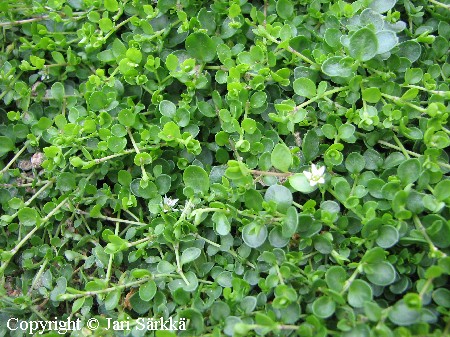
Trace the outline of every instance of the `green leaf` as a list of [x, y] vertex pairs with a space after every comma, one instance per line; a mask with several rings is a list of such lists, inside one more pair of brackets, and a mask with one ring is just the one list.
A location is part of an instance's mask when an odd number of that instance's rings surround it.
[[436, 304], [446, 308], [450, 308], [450, 290], [444, 288], [440, 288], [435, 290], [434, 290], [432, 294], [432, 297]]
[[96, 91], [98, 92], [94, 92], [89, 96], [88, 103], [90, 108], [94, 111], [99, 111], [107, 107], [108, 105], [107, 99], [106, 95], [102, 92]]
[[194, 192], [199, 193], [205, 194], [209, 191], [210, 182], [209, 177], [205, 170], [198, 166], [192, 165], [184, 169], [183, 178], [186, 187], [192, 188]]
[[10, 138], [2, 136], [0, 136], [0, 156], [2, 156], [7, 153], [13, 150], [14, 150], [15, 147], [13, 142]]
[[404, 57], [408, 59], [412, 63], [413, 63], [418, 60], [421, 54], [421, 46], [418, 42], [411, 40], [400, 43], [398, 46], [398, 51], [396, 54], [400, 57]]
[[52, 97], [56, 100], [60, 102], [64, 99], [65, 91], [63, 84], [59, 82], [57, 82], [52, 85], [51, 90]]
[[386, 253], [385, 250], [379, 247], [375, 247], [368, 250], [367, 250], [362, 259], [362, 262], [364, 262], [372, 264], [384, 261], [386, 257]]
[[349, 44], [349, 52], [350, 56], [357, 60], [362, 61], [367, 61], [373, 58], [377, 54], [378, 48], [378, 42], [377, 37], [373, 31], [368, 28], [362, 28], [357, 31], [350, 37]]
[[162, 139], [167, 141], [171, 141], [176, 140], [181, 138], [181, 136], [180, 127], [174, 122], [172, 121], [165, 124], [162, 131], [157, 135]]
[[163, 116], [166, 116], [170, 118], [174, 118], [176, 114], [176, 105], [170, 101], [164, 100], [160, 102], [159, 106], [159, 110]]
[[365, 158], [360, 154], [355, 152], [351, 152], [347, 157], [345, 161], [345, 166], [347, 170], [351, 173], [357, 173], [361, 172], [364, 168], [366, 163], [365, 162]]
[[82, 297], [75, 300], [72, 305], [72, 313], [75, 313], [83, 307], [84, 303], [85, 303], [86, 297]]
[[356, 280], [353, 281], [349, 288], [348, 293], [348, 302], [352, 307], [359, 308], [363, 308], [365, 301], [372, 301], [372, 289], [368, 283], [362, 280]]
[[256, 131], [257, 127], [257, 124], [255, 120], [250, 118], [246, 118], [242, 121], [241, 125], [243, 129], [246, 133], [252, 134]]
[[54, 301], [58, 301], [58, 295], [61, 295], [65, 293], [66, 292], [67, 284], [67, 280], [66, 278], [61, 276], [57, 279], [56, 284], [52, 291], [50, 293], [50, 300]]
[[379, 13], [383, 13], [388, 11], [394, 7], [397, 1], [398, 0], [373, 0], [368, 7]]
[[112, 50], [106, 50], [97, 54], [98, 61], [99, 60], [103, 62], [111, 62], [115, 60], [116, 58]]
[[108, 150], [109, 148], [112, 152], [117, 153], [123, 151], [126, 147], [127, 143], [127, 139], [123, 137], [121, 137], [113, 136], [109, 138], [107, 142]]
[[282, 144], [278, 143], [274, 148], [271, 154], [271, 160], [272, 166], [279, 170], [283, 172], [288, 172], [289, 168], [292, 164], [293, 160], [292, 155], [289, 149], [284, 143]]
[[128, 248], [128, 242], [125, 240], [116, 235], [112, 234], [108, 236], [108, 241], [110, 241], [107, 245], [105, 249], [105, 253], [108, 254], [113, 254], [126, 249]]
[[220, 235], [226, 235], [230, 232], [231, 228], [230, 222], [229, 221], [225, 214], [221, 212], [215, 212], [213, 216], [212, 217], [212, 221], [213, 219], [215, 225], [214, 228], [215, 232]]
[[274, 201], [277, 206], [277, 210], [280, 212], [285, 213], [292, 204], [293, 200], [292, 194], [289, 189], [284, 186], [275, 184], [269, 187], [266, 192], [264, 198], [266, 202]]
[[352, 68], [354, 61], [352, 58], [346, 57], [335, 56], [325, 60], [322, 65], [321, 68], [324, 73], [329, 76], [336, 77], [341, 77], [346, 78], [352, 76], [353, 72]]
[[347, 142], [349, 142], [351, 143], [355, 142], [356, 138], [354, 135], [354, 134], [356, 130], [355, 126], [351, 124], [342, 124], [338, 129], [338, 134], [341, 139]]
[[173, 54], [169, 54], [166, 59], [165, 62], [166, 66], [169, 71], [174, 71], [178, 68], [179, 64], [179, 61], [177, 56]]
[[450, 198], [450, 180], [448, 179], [447, 179], [439, 182], [434, 188], [433, 194], [435, 195], [436, 199], [440, 201], [444, 201]]
[[313, 186], [312, 187], [310, 183], [306, 176], [302, 173], [298, 173], [293, 175], [289, 177], [289, 182], [292, 187], [296, 190], [303, 193], [307, 194], [312, 192], [316, 190], [318, 187], [317, 185]]
[[71, 173], [67, 172], [63, 172], [57, 177], [56, 186], [57, 189], [64, 193], [71, 191], [75, 189], [77, 185], [75, 175]]
[[391, 247], [395, 245], [398, 242], [399, 238], [399, 234], [398, 230], [394, 227], [389, 225], [386, 225], [381, 227], [378, 231], [378, 236], [376, 240], [376, 243], [381, 247], [386, 249]]
[[114, 26], [112, 20], [108, 18], [101, 18], [98, 23], [101, 30], [106, 33], [107, 32], [109, 32]]
[[118, 119], [119, 121], [122, 125], [130, 127], [131, 126], [135, 123], [135, 113], [130, 110], [132, 109], [124, 109], [120, 111], [118, 115]]
[[197, 32], [188, 36], [185, 42], [186, 51], [187, 51], [189, 55], [203, 62], [210, 62], [215, 58], [216, 54], [216, 46], [213, 40], [209, 36], [204, 33]]
[[156, 284], [154, 280], [149, 280], [149, 281], [143, 284], [139, 287], [139, 296], [142, 301], [146, 301], [147, 302], [152, 300], [156, 294], [157, 288]]
[[418, 159], [412, 158], [414, 159], [408, 159], [398, 166], [397, 173], [398, 176], [403, 184], [406, 185], [414, 182], [419, 178], [421, 170], [421, 165]]
[[262, 210], [262, 206], [263, 198], [259, 192], [253, 189], [250, 189], [245, 192], [244, 198], [245, 206], [250, 209], [252, 209], [258, 211]]
[[368, 280], [372, 283], [379, 286], [386, 286], [393, 283], [396, 278], [396, 273], [394, 267], [390, 263], [385, 261], [381, 261], [381, 262], [364, 265], [364, 271], [366, 274]]
[[151, 276], [151, 272], [149, 270], [145, 269], [133, 269], [131, 273], [131, 275], [135, 278], [141, 278], [147, 276]]
[[267, 229], [265, 225], [260, 225], [254, 222], [251, 222], [243, 227], [242, 234], [242, 238], [247, 245], [252, 248], [256, 248], [262, 245], [265, 241], [268, 235], [268, 233]]
[[197, 104], [197, 107], [198, 109], [204, 116], [209, 117], [216, 117], [216, 114], [212, 106], [207, 102], [203, 101], [199, 101]]
[[326, 271], [325, 276], [325, 280], [329, 288], [337, 292], [339, 292], [342, 290], [347, 279], [347, 274], [344, 268], [340, 266], [332, 266]]
[[201, 255], [201, 251], [199, 248], [193, 247], [189, 247], [182, 252], [180, 263], [183, 265], [187, 263], [191, 262], [195, 260]]
[[336, 307], [336, 306], [335, 302], [329, 297], [327, 296], [323, 296], [318, 298], [313, 302], [312, 307], [312, 311], [316, 316], [320, 318], [325, 319], [333, 315], [335, 311]]
[[423, 70], [419, 68], [409, 68], [411, 69], [407, 69], [405, 73], [405, 83], [410, 84], [415, 84], [421, 81], [423, 77]]
[[267, 94], [265, 92], [259, 91], [260, 92], [256, 92], [251, 96], [250, 101], [250, 106], [253, 108], [259, 108], [263, 106], [266, 102], [267, 98]]
[[110, 310], [114, 310], [117, 306], [121, 297], [121, 291], [119, 290], [115, 290], [110, 292], [109, 292], [105, 299], [104, 306], [105, 304], [105, 310], [110, 311]]
[[294, 13], [294, 7], [291, 1], [289, 0], [278, 0], [276, 4], [276, 10], [279, 16], [284, 19], [289, 19]]
[[149, 301], [146, 301], [142, 300], [139, 293], [135, 293], [135, 294], [131, 296], [130, 301], [129, 299], [132, 308], [135, 312], [142, 315], [148, 312], [153, 304]]
[[119, 10], [119, 5], [117, 1], [118, 0], [104, 0], [104, 5], [107, 10], [111, 12], [115, 12]]
[[366, 101], [370, 103], [377, 103], [381, 98], [381, 93], [379, 89], [380, 88], [374, 87], [372, 88], [368, 88], [363, 90], [362, 93], [362, 98]]
[[379, 305], [375, 302], [369, 301], [371, 302], [366, 302], [363, 304], [364, 308], [364, 311], [366, 315], [371, 321], [376, 322], [380, 321], [382, 313], [382, 310]]
[[308, 78], [303, 78], [303, 77], [295, 80], [293, 84], [294, 92], [298, 95], [303, 96], [308, 98], [312, 98], [316, 96], [317, 92], [316, 85], [313, 81]]
[[329, 254], [331, 253], [333, 249], [333, 245], [332, 244], [326, 237], [322, 236], [315, 236], [314, 239], [314, 248], [322, 254]]
[[319, 152], [319, 148], [320, 140], [318, 136], [316, 131], [314, 129], [310, 129], [305, 135], [302, 145], [302, 149], [305, 160], [305, 162], [309, 162], [315, 159], [317, 156]]
[[25, 226], [34, 226], [39, 223], [40, 219], [40, 217], [38, 213], [35, 209], [27, 207], [23, 207], [25, 208], [20, 209], [18, 213], [18, 217], [21, 224]]
[[378, 44], [378, 47], [377, 54], [380, 54], [385, 53], [390, 51], [398, 44], [398, 40], [397, 36], [394, 32], [386, 30], [384, 30], [376, 33], [377, 40]]
[[125, 46], [121, 40], [117, 38], [113, 41], [112, 46], [112, 51], [115, 57], [119, 59], [120, 59], [124, 58], [127, 50]]
[[296, 233], [298, 225], [298, 215], [297, 210], [294, 206], [290, 206], [287, 211], [286, 213], [286, 217], [284, 219], [282, 223], [282, 233], [283, 237], [288, 238], [290, 238]]
[[408, 326], [414, 324], [418, 322], [420, 317], [420, 311], [408, 308], [404, 301], [398, 301], [392, 308], [389, 312], [388, 315], [389, 320], [393, 323], [400, 326]]

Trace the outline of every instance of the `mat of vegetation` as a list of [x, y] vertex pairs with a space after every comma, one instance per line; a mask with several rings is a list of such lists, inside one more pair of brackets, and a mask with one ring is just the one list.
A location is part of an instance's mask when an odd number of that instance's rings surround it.
[[[12, 317], [22, 320], [81, 319], [83, 326], [91, 318], [99, 319], [100, 329], [71, 332], [71, 336], [154, 336], [138, 327], [138, 317], [186, 319], [187, 330], [175, 332], [180, 336], [313, 336], [378, 337], [447, 336], [450, 330], [450, 203], [449, 156], [450, 66], [449, 61], [450, 5], [433, 0], [360, 0], [352, 2], [321, 0], [214, 1], [174, 0], [77, 0], [23, 1], [8, 0], [0, 2], [0, 204], [0, 280], [0, 336], [21, 336], [27, 333], [8, 330], [5, 323]], [[131, 331], [107, 331], [108, 320], [129, 321]], [[155, 336], [175, 336], [166, 330]], [[58, 336], [58, 332], [46, 332], [44, 336]]]

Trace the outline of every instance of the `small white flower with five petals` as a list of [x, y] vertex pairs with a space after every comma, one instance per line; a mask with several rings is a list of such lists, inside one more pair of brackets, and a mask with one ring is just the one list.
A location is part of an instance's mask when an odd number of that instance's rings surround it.
[[304, 176], [305, 175], [309, 182], [311, 186], [314, 186], [318, 184], [322, 184], [325, 183], [324, 175], [325, 171], [325, 166], [320, 167], [315, 165], [316, 164], [312, 164], [311, 167], [311, 171], [303, 171]]
[[179, 199], [173, 199], [165, 195], [163, 200], [162, 207], [164, 212], [167, 212], [171, 210], [175, 211], [174, 206], [178, 203]]

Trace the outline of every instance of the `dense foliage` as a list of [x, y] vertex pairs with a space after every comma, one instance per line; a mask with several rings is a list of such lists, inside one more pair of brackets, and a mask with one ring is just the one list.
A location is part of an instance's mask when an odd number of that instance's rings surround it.
[[[450, 6], [435, 0], [360, 0], [352, 2], [323, 0], [199, 1], [195, 0], [4, 0], [0, 2], [0, 142], [1, 264], [0, 335], [21, 336], [20, 330], [10, 332], [3, 323], [13, 316], [23, 320], [80, 318], [84, 322], [95, 316], [105, 328], [107, 317], [130, 322], [132, 331], [74, 331], [71, 336], [151, 336], [155, 333], [136, 329], [137, 317], [187, 318], [188, 330], [177, 332], [181, 336], [323, 336], [370, 337], [444, 336], [450, 333], [450, 248], [449, 82]], [[174, 336], [168, 331], [156, 336]]]

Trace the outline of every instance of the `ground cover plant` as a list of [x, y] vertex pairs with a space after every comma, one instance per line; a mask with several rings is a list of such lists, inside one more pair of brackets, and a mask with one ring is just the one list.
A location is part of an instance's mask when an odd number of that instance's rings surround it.
[[[0, 336], [27, 336], [21, 329], [10, 331], [4, 323], [13, 317], [24, 321], [80, 318], [84, 329], [66, 333], [72, 336], [315, 336], [377, 337], [442, 336], [450, 335], [450, 248], [449, 77], [450, 5], [434, 0], [278, 1], [112, 0], [6, 0], [0, 2], [0, 231]], [[185, 319], [186, 331], [143, 331], [137, 323], [140, 317]], [[129, 322], [129, 331], [107, 329], [108, 319]], [[86, 324], [93, 317], [101, 324], [91, 331]], [[57, 332], [45, 331], [43, 336], [58, 336]]]

